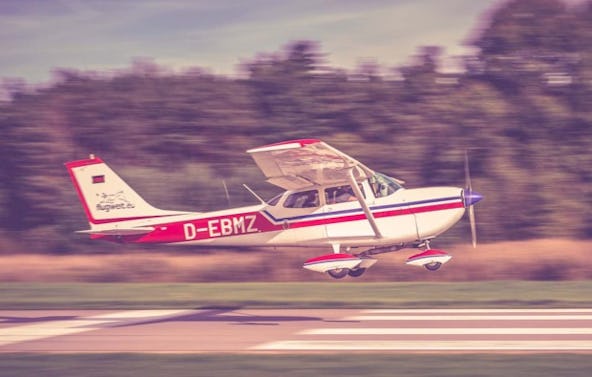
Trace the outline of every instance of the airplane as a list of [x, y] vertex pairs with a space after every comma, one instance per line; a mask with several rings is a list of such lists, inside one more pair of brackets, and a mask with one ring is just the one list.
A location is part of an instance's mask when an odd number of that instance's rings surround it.
[[266, 177], [268, 182], [286, 191], [265, 202], [245, 185], [261, 204], [210, 212], [185, 212], [158, 209], [149, 204], [137, 193], [100, 158], [93, 155], [86, 159], [65, 163], [91, 228], [77, 232], [96, 239], [125, 243], [218, 246], [327, 247], [333, 252], [304, 261], [303, 268], [326, 274], [338, 280], [346, 276], [359, 277], [378, 261], [372, 256], [408, 248], [417, 248], [420, 252], [409, 257], [405, 264], [425, 267], [429, 271], [436, 271], [452, 257], [444, 251], [430, 248], [432, 240], [449, 229], [461, 219], [467, 209], [470, 219], [473, 246], [476, 247], [476, 226], [473, 206], [484, 197], [471, 187], [468, 158], [465, 152], [465, 171], [466, 187], [432, 187], [409, 189], [403, 187], [403, 181], [372, 170], [362, 163], [322, 141], [315, 139], [301, 139], [280, 142], [247, 150]]

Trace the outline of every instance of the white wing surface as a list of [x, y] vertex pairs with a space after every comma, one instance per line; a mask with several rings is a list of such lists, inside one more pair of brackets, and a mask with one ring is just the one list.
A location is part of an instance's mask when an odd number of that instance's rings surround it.
[[251, 155], [266, 177], [268, 182], [287, 190], [295, 190], [316, 185], [345, 184], [350, 182], [349, 172], [351, 169], [356, 180], [361, 181], [372, 176], [374, 172], [358, 161], [323, 142], [315, 139], [302, 139], [281, 142], [251, 149], [246, 152]]

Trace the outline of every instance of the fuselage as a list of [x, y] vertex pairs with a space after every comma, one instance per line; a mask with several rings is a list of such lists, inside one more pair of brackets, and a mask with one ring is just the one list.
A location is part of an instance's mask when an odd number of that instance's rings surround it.
[[[86, 159], [65, 163], [91, 228], [77, 231], [92, 238], [125, 243], [247, 247], [254, 246], [331, 247], [332, 253], [305, 260], [303, 268], [328, 274], [335, 278], [359, 277], [377, 261], [372, 256], [409, 247], [425, 250], [408, 258], [406, 264], [422, 266], [433, 272], [452, 258], [448, 253], [430, 248], [431, 240], [447, 230], [459, 221], [468, 207], [474, 246], [476, 238], [473, 205], [483, 198], [480, 194], [472, 190], [468, 168], [468, 158], [465, 158], [466, 188], [446, 187], [435, 187], [408, 189], [401, 187], [403, 182], [370, 169], [360, 162], [319, 140], [313, 139], [300, 139], [271, 144], [248, 150], [270, 184], [282, 188], [285, 192], [262, 204], [211, 212], [183, 212], [160, 209], [149, 204], [101, 159], [93, 155]], [[356, 247], [365, 248], [361, 252], [349, 250]]]
[[211, 212], [182, 214], [124, 221], [118, 224], [121, 228], [152, 227], [153, 231], [144, 234], [119, 236], [97, 235], [93, 237], [114, 241], [137, 243], [158, 243], [182, 245], [257, 246], [318, 246], [337, 244], [345, 247], [389, 245], [431, 239], [444, 232], [460, 220], [464, 213], [463, 189], [452, 187], [438, 187], [406, 189], [392, 182], [390, 187], [381, 186], [378, 190], [369, 179], [359, 185], [382, 236], [376, 236], [359, 202], [351, 197], [347, 197], [349, 186], [312, 187], [295, 191], [287, 191], [265, 204]]

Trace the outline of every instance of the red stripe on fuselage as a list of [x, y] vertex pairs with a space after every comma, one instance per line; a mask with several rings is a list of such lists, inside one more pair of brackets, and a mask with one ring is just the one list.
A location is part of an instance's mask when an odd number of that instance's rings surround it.
[[[365, 213], [357, 214], [291, 222], [287, 221], [276, 225], [260, 212], [245, 212], [198, 219], [153, 225], [156, 229], [150, 233], [141, 235], [117, 237], [117, 240], [122, 241], [140, 243], [170, 243], [205, 240], [235, 236], [309, 227], [366, 220]], [[436, 204], [410, 208], [404, 208], [373, 213], [375, 218], [384, 218], [405, 215], [439, 211], [464, 207], [461, 200], [452, 203]]]
[[458, 202], [430, 205], [420, 207], [408, 208], [397, 210], [381, 212], [373, 215], [377, 218], [396, 216], [406, 214], [413, 214], [437, 211], [464, 207], [462, 201], [458, 201]]

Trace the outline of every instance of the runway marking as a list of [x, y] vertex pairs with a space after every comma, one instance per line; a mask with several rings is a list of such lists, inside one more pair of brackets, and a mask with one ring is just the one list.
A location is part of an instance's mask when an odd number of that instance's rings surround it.
[[302, 335], [462, 335], [543, 335], [570, 335], [583, 334], [588, 335], [592, 334], [592, 328], [321, 328], [305, 330], [298, 333]]
[[[480, 308], [476, 309], [368, 309], [361, 312], [367, 315], [354, 316], [346, 318], [346, 320], [365, 321], [380, 321], [413, 320], [422, 321], [479, 320], [543, 320], [547, 321], [554, 320], [592, 320], [592, 309], [571, 308], [533, 309], [493, 309]], [[570, 313], [568, 314], [556, 314], [558, 313]], [[484, 314], [475, 315], [479, 313], [486, 313]]]
[[383, 341], [377, 340], [366, 340], [362, 341], [344, 340], [339, 341], [333, 340], [312, 340], [306, 341], [292, 340], [267, 343], [254, 347], [255, 350], [278, 351], [383, 351], [389, 350], [398, 351], [522, 351], [592, 351], [592, 341], [575, 340], [571, 341], [560, 340], [540, 341], [508, 340], [493, 340], [489, 341], [479, 340], [472, 340], [468, 341], [458, 340], [443, 341], [439, 340], [420, 341], [404, 340]]
[[[179, 316], [202, 312], [201, 310], [172, 310], [81, 311], [67, 318], [62, 311], [53, 317], [51, 313], [26, 312], [19, 317], [9, 316], [9, 320], [0, 327], [0, 352], [21, 352], [28, 349], [53, 351], [57, 348], [78, 351], [90, 351], [110, 346], [100, 335], [105, 335], [110, 342], [120, 342], [123, 336], [141, 352], [160, 352], [161, 348], [146, 350], [149, 341], [168, 342], [163, 349], [180, 344], [191, 352], [210, 351], [210, 342], [218, 342], [214, 348], [232, 351], [270, 352], [337, 352], [341, 351], [444, 352], [489, 352], [520, 351], [543, 352], [592, 352], [592, 309], [388, 309], [346, 310], [317, 315], [316, 320], [305, 322], [286, 317], [287, 324], [278, 317], [278, 331], [267, 338], [252, 326], [263, 323], [255, 319], [260, 316], [267, 322], [270, 314], [260, 311], [249, 313], [246, 321], [236, 321], [236, 316], [227, 317], [223, 314], [217, 318], [225, 325], [220, 333], [213, 328], [214, 324], [195, 316], [189, 321], [178, 323], [180, 331], [175, 331], [175, 337], [169, 338], [172, 326], [151, 325], [168, 318], [175, 322]], [[228, 327], [240, 323], [247, 333], [258, 333], [255, 338], [244, 339], [235, 331], [239, 327]], [[203, 345], [199, 340], [203, 329], [212, 327], [212, 333], [204, 338]], [[137, 325], [132, 331], [127, 327], [119, 333], [118, 325]], [[10, 344], [32, 341], [33, 342], [11, 347]], [[310, 319], [300, 312], [303, 319]], [[418, 321], [411, 324], [403, 321]]]
[[52, 337], [75, 334], [85, 332], [102, 329], [106, 325], [110, 325], [127, 322], [136, 319], [144, 320], [149, 319], [161, 319], [172, 316], [178, 315], [189, 310], [144, 310], [117, 312], [85, 317], [79, 319], [52, 321], [4, 328], [0, 328], [0, 346], [27, 341], [38, 340]]
[[102, 319], [108, 319], [113, 320], [126, 319], [124, 320], [133, 319], [144, 319], [149, 318], [174, 316], [186, 311], [188, 310], [132, 310], [128, 311], [109, 313], [88, 317], [85, 318]]
[[546, 321], [561, 320], [592, 320], [592, 315], [418, 315], [361, 315], [359, 316], [353, 316], [345, 318], [345, 320], [354, 321], [470, 321], [493, 320], [505, 321], [526, 320], [542, 320]]
[[449, 313], [592, 313], [592, 308], [565, 308], [533, 309], [502, 309], [494, 308], [490, 309], [484, 308], [480, 308], [476, 309], [367, 309], [362, 311], [363, 313], [374, 314], [385, 314], [408, 313], [442, 313], [440, 314]]
[[[579, 351], [592, 352], [592, 322], [592, 309], [480, 309], [369, 309], [360, 311], [360, 315], [344, 317], [343, 321], [358, 321], [360, 328], [350, 322], [347, 327], [305, 329], [294, 334], [295, 338], [270, 342], [258, 345], [253, 349], [264, 351], [432, 351], [440, 352], [449, 351], [554, 351], [558, 352]], [[544, 325], [537, 327], [524, 322], [525, 327], [518, 326], [504, 327], [506, 321], [544, 321], [555, 326], [545, 328]], [[442, 339], [441, 335], [469, 335], [477, 339]], [[421, 327], [417, 325], [412, 327], [401, 326], [400, 321], [416, 321], [429, 327]], [[521, 336], [521, 339], [486, 339], [492, 335], [509, 336]], [[566, 321], [588, 321], [580, 327], [574, 326], [565, 326]], [[467, 322], [460, 327], [446, 328], [450, 321]], [[573, 336], [575, 339], [541, 339], [541, 336], [551, 337], [558, 336]], [[390, 326], [372, 327], [378, 321], [388, 321]], [[332, 339], [313, 338], [317, 336], [340, 336]], [[356, 339], [356, 336], [371, 336], [375, 339]], [[396, 339], [397, 336], [405, 336], [405, 339]]]
[[89, 320], [82, 319], [78, 320], [55, 321], [5, 328], [0, 329], [0, 346], [21, 342], [35, 340], [57, 336], [66, 335], [95, 330], [100, 329], [100, 325], [103, 325], [113, 321], [101, 320]]

